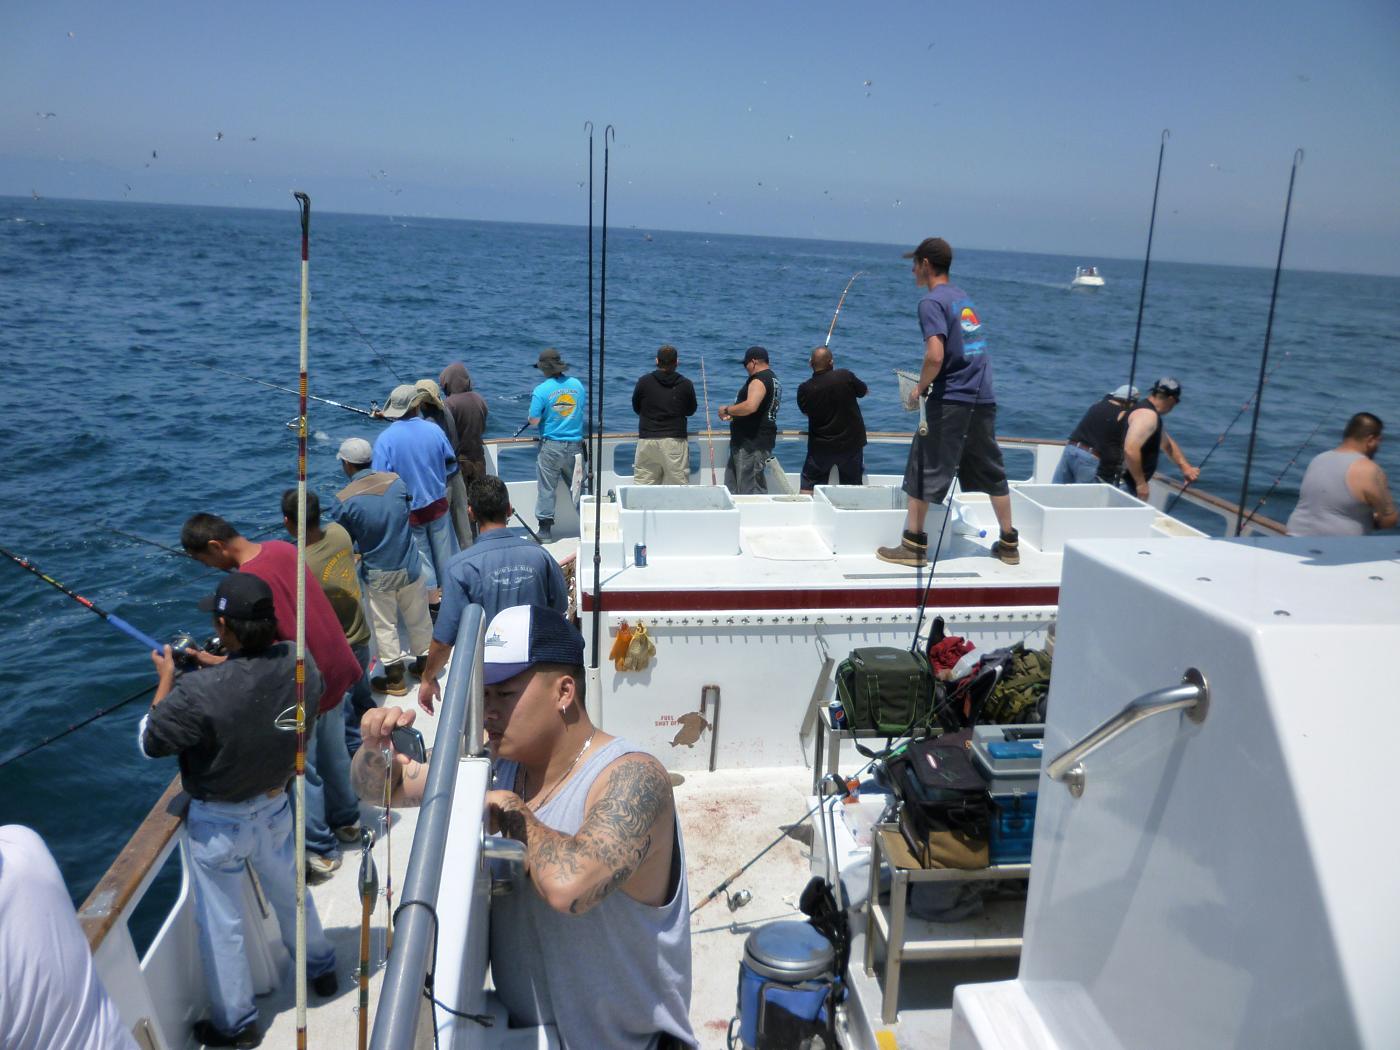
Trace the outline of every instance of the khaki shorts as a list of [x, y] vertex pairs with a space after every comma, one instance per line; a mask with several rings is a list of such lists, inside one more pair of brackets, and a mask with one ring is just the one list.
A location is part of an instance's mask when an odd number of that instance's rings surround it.
[[680, 438], [644, 439], [637, 442], [634, 460], [634, 482], [641, 485], [684, 485], [689, 483], [689, 450], [687, 440]]

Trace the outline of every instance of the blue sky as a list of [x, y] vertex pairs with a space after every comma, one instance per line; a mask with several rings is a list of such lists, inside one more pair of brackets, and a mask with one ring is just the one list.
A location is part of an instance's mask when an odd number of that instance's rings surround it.
[[0, 194], [286, 208], [292, 185], [311, 191], [320, 210], [573, 223], [586, 219], [586, 119], [616, 125], [609, 218], [615, 225], [910, 243], [933, 232], [968, 246], [1131, 258], [1143, 252], [1160, 129], [1171, 128], [1154, 253], [1164, 259], [1272, 266], [1293, 149], [1304, 146], [1287, 259], [1294, 267], [1400, 274], [1400, 11], [1394, 0], [1331, 3], [990, 3], [952, 7], [898, 3], [517, 4], [409, 3], [96, 4], [10, 0], [0, 26]]

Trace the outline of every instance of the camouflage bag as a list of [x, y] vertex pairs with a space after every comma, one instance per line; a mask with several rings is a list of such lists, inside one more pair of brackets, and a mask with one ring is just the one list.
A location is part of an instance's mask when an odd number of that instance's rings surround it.
[[984, 706], [978, 722], [982, 724], [1033, 724], [1043, 721], [1042, 702], [1048, 692], [1051, 670], [1051, 657], [1044, 650], [1026, 650], [1018, 643], [1012, 650], [999, 682]]

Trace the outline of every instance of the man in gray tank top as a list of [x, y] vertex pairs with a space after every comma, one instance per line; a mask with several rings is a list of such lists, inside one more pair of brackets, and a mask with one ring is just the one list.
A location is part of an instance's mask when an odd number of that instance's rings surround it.
[[[608, 1048], [655, 1050], [698, 1045], [690, 1024], [691, 956], [684, 851], [668, 774], [654, 757], [594, 727], [584, 706], [583, 637], [561, 614], [542, 606], [518, 606], [500, 611], [487, 627], [484, 640], [485, 724], [494, 761], [493, 786], [486, 799], [490, 828], [526, 844], [526, 866], [512, 894], [491, 898], [491, 977], [514, 1025], [554, 1024], [565, 1050]], [[351, 773], [362, 798], [383, 798], [383, 771], [370, 768], [393, 727], [413, 722], [414, 712], [385, 707], [367, 713], [361, 729], [365, 740]], [[415, 805], [427, 778], [415, 763], [406, 764], [394, 801]]]
[[1373, 461], [1382, 440], [1383, 424], [1379, 418], [1368, 412], [1360, 412], [1351, 417], [1344, 431], [1342, 442], [1337, 448], [1321, 453], [1310, 462], [1302, 481], [1298, 503], [1287, 523], [1287, 534], [1297, 536], [1366, 535], [1378, 528], [1394, 528], [1399, 517], [1389, 490], [1385, 472]]

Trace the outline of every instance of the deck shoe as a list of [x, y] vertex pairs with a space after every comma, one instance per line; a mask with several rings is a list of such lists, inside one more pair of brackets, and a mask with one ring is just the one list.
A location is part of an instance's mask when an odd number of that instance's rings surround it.
[[370, 686], [372, 691], [397, 696], [407, 695], [407, 685], [405, 681], [404, 666], [401, 662], [383, 664], [383, 674], [370, 676]]
[[925, 566], [925, 556], [926, 546], [920, 547], [905, 538], [897, 547], [879, 547], [875, 552], [877, 559], [894, 564], [908, 567], [919, 568]]
[[327, 881], [341, 865], [343, 859], [339, 853], [324, 855], [308, 851], [306, 858], [307, 880], [313, 884], [317, 884]]
[[1002, 532], [999, 539], [993, 543], [991, 550], [993, 555], [1007, 565], [1016, 565], [1020, 563], [1018, 544], [1018, 532], [1014, 528], [1009, 532]]
[[359, 845], [362, 840], [362, 830], [358, 821], [353, 824], [333, 829], [333, 833], [340, 842], [353, 845]]
[[251, 1022], [233, 1033], [227, 1033], [219, 1029], [211, 1021], [203, 1020], [195, 1023], [192, 1029], [194, 1037], [198, 1043], [208, 1047], [231, 1047], [249, 1050], [259, 1046], [262, 1041], [262, 1034], [255, 1022]]
[[337, 994], [338, 986], [336, 971], [332, 970], [311, 979], [310, 984], [315, 994], [323, 998], [328, 998]]

